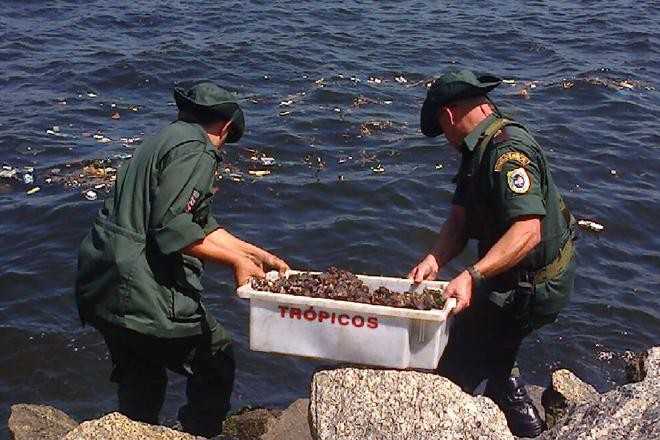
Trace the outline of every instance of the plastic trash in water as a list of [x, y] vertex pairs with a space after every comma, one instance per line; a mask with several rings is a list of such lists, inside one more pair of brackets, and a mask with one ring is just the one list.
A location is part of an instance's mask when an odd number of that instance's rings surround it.
[[396, 82], [400, 84], [404, 84], [408, 82], [408, 81], [405, 77], [401, 75], [394, 78]]
[[268, 170], [249, 170], [249, 174], [258, 177], [263, 177], [268, 175], [272, 173]]
[[36, 192], [40, 191], [40, 187], [34, 187], [26, 192], [27, 195], [31, 195], [36, 193]]
[[26, 184], [30, 184], [34, 183], [34, 178], [32, 174], [26, 173], [23, 176], [23, 182]]
[[86, 199], [90, 201], [94, 201], [98, 199], [98, 196], [96, 192], [92, 190], [89, 190], [83, 193], [83, 194]]
[[265, 156], [260, 158], [260, 162], [264, 165], [267, 166], [273, 165], [275, 161], [276, 160], [272, 157], [267, 157]]
[[380, 164], [376, 166], [371, 168], [372, 172], [376, 174], [384, 173], [385, 170], [384, 167]]
[[12, 168], [12, 167], [7, 166], [3, 166], [0, 170], [0, 178], [11, 179], [15, 177], [17, 173], [17, 170]]
[[577, 223], [580, 227], [586, 230], [594, 232], [601, 232], [604, 230], [604, 226], [600, 224], [593, 221], [587, 220], [578, 220]]

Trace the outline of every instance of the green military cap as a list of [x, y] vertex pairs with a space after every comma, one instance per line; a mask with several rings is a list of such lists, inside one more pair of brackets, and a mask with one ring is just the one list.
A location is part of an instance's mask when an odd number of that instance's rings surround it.
[[244, 114], [236, 100], [236, 95], [212, 83], [204, 82], [195, 85], [189, 89], [185, 89], [181, 87], [175, 87], [174, 92], [174, 96], [178, 109], [193, 117], [197, 122], [206, 123], [222, 120], [231, 122], [230, 131], [227, 140], [228, 143], [233, 143], [238, 141], [243, 135], [245, 128]]
[[421, 110], [420, 122], [422, 133], [427, 136], [434, 137], [442, 134], [442, 130], [437, 120], [437, 112], [441, 106], [462, 99], [479, 96], [484, 96], [496, 87], [500, 85], [502, 80], [500, 78], [490, 75], [486, 75], [476, 76], [471, 70], [450, 70], [435, 80], [429, 89]]

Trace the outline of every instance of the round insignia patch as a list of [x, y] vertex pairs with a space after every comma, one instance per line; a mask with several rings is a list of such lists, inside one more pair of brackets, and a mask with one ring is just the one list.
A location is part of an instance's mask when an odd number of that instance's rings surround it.
[[509, 188], [515, 193], [520, 194], [524, 194], [529, 190], [530, 186], [530, 179], [527, 173], [524, 168], [517, 168], [507, 173], [507, 179]]

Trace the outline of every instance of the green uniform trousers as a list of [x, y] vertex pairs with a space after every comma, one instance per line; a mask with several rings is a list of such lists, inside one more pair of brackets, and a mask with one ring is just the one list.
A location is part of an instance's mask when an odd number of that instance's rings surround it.
[[215, 329], [196, 336], [177, 338], [159, 338], [142, 334], [128, 329], [103, 322], [94, 324], [104, 337], [112, 359], [113, 369], [111, 380], [118, 384], [119, 411], [131, 419], [158, 425], [160, 411], [164, 402], [167, 383], [166, 369], [187, 376], [187, 404], [180, 409], [178, 417], [184, 431], [197, 435], [212, 437], [221, 431], [223, 420], [230, 408], [230, 397], [233, 389], [235, 365], [231, 343], [222, 326], [217, 325]]
[[[471, 306], [454, 318], [449, 342], [438, 365], [438, 373], [448, 378], [458, 385], [466, 392], [472, 394], [483, 380], [488, 380], [485, 394], [498, 402], [503, 387], [509, 377], [519, 375], [516, 359], [521, 343], [532, 331], [554, 321], [558, 313], [543, 315], [534, 312], [535, 298], [531, 299], [530, 312], [522, 320], [513, 300], [502, 306], [492, 301], [487, 292], [478, 291], [473, 294]], [[574, 284], [576, 265], [574, 257], [557, 280], [550, 280], [536, 285], [534, 296], [542, 300], [571, 291]]]

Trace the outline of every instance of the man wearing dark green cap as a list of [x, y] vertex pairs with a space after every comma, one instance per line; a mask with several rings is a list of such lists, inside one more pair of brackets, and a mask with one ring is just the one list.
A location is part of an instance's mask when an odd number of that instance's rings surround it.
[[438, 271], [463, 250], [468, 239], [478, 240], [479, 259], [449, 282], [444, 296], [457, 298], [456, 316], [451, 340], [439, 364], [439, 372], [457, 382], [466, 392], [472, 392], [486, 378], [487, 382], [485, 394], [493, 399], [505, 413], [511, 431], [517, 436], [532, 437], [542, 433], [544, 424], [527, 394], [516, 364], [516, 357], [522, 341], [531, 331], [555, 320], [573, 288], [575, 274], [573, 221], [553, 181], [547, 160], [541, 148], [524, 126], [503, 116], [486, 95], [501, 83], [500, 79], [491, 75], [478, 76], [467, 70], [446, 72], [431, 85], [421, 111], [421, 130], [427, 136], [434, 137], [443, 133], [448, 141], [462, 156], [450, 213], [433, 248], [410, 272], [409, 277], [417, 282], [436, 278]]
[[221, 430], [221, 421], [229, 409], [235, 369], [230, 337], [207, 310], [203, 300], [201, 279], [204, 261], [209, 261], [232, 267], [237, 285], [245, 283], [251, 277], [263, 277], [266, 269], [288, 270], [287, 264], [270, 253], [236, 238], [221, 228], [209, 212], [220, 148], [227, 142], [237, 142], [243, 134], [245, 125], [243, 113], [232, 94], [210, 83], [201, 83], [189, 89], [175, 88], [174, 95], [179, 111], [178, 119], [144, 141], [130, 161], [120, 169], [111, 199], [106, 200], [80, 247], [76, 295], [81, 320], [97, 328], [105, 338], [113, 363], [112, 380], [118, 383], [119, 410], [132, 419], [157, 424], [167, 385], [167, 369], [187, 376], [187, 403], [178, 413], [183, 430], [210, 438]]

